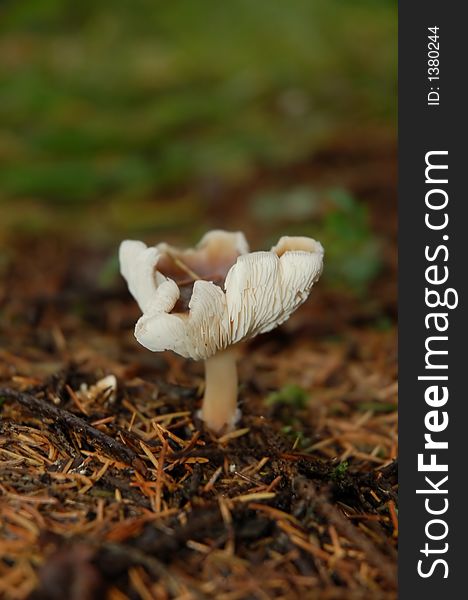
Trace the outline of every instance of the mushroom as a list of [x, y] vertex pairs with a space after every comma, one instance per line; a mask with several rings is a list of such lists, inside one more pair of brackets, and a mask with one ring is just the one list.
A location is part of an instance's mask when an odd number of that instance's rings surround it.
[[270, 251], [249, 252], [249, 248], [243, 233], [214, 230], [207, 233], [194, 249], [181, 250], [164, 243], [149, 248], [141, 241], [126, 240], [121, 243], [119, 254], [121, 271], [143, 314], [136, 324], [135, 336], [140, 344], [152, 351], [171, 350], [186, 358], [205, 361], [205, 390], [200, 417], [210, 429], [216, 432], [233, 427], [238, 416], [237, 405], [237, 385], [236, 344], [273, 329], [285, 321], [306, 299], [322, 271], [324, 251], [320, 243], [308, 237], [282, 237]]

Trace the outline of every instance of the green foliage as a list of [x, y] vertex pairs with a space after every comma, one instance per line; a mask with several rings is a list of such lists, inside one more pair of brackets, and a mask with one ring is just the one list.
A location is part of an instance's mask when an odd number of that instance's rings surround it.
[[303, 430], [303, 425], [297, 413], [306, 409], [308, 404], [309, 396], [308, 392], [296, 384], [287, 384], [277, 391], [270, 393], [264, 400], [265, 405], [269, 407], [275, 412], [275, 416], [284, 424], [280, 431], [291, 441], [293, 448], [303, 449], [307, 447], [311, 444], [311, 439], [307, 437]]
[[307, 405], [309, 394], [302, 388], [295, 384], [288, 384], [279, 390], [269, 394], [265, 400], [265, 404], [268, 406], [272, 406], [280, 404], [287, 405], [297, 410], [304, 409]]
[[346, 473], [348, 469], [349, 465], [347, 461], [343, 461], [336, 466], [331, 474], [331, 478], [336, 481], [337, 481], [341, 480]]
[[100, 287], [104, 289], [111, 288], [117, 279], [119, 275], [120, 269], [119, 261], [117, 252], [108, 258], [103, 265], [98, 275], [97, 280]]
[[296, 422], [296, 428], [292, 425], [286, 425], [281, 428], [282, 433], [292, 442], [294, 448], [297, 449], [302, 450], [308, 447], [311, 443], [311, 439], [305, 436], [304, 432], [300, 430], [297, 426], [299, 422]]
[[273, 232], [269, 242], [275, 243], [278, 236], [287, 231], [289, 235], [308, 235], [320, 241], [325, 248], [324, 271], [322, 279], [330, 285], [361, 295], [365, 294], [369, 285], [378, 274], [381, 264], [381, 255], [378, 240], [369, 223], [367, 206], [343, 189], [318, 190], [310, 186], [296, 186], [291, 188], [261, 192], [253, 197], [251, 205], [252, 216], [260, 222], [272, 224]]
[[290, 222], [298, 222], [303, 223], [304, 219], [310, 219], [318, 214], [322, 206], [320, 195], [310, 186], [295, 186], [291, 188], [279, 191], [277, 190], [263, 191], [253, 197], [251, 207], [252, 216], [260, 222], [269, 222], [273, 221], [281, 224], [286, 220]]
[[375, 328], [380, 331], [390, 331], [394, 326], [395, 325], [393, 321], [389, 316], [385, 315], [381, 315], [381, 316], [377, 318], [374, 324]]
[[[248, 175], [254, 165], [280, 165], [302, 159], [330, 133], [349, 122], [395, 121], [396, 45], [396, 9], [391, 3], [294, 0], [287, 4], [269, 0], [241, 0], [221, 4], [211, 1], [202, 8], [197, 0], [185, 0], [175, 3], [120, 0], [24, 0], [5, 4], [0, 25], [0, 84], [3, 90], [0, 111], [0, 189], [3, 200], [30, 198], [55, 205], [55, 209], [121, 196], [147, 199], [153, 192], [209, 175], [238, 180]], [[296, 195], [292, 202], [300, 216], [302, 201]]]
[[336, 286], [345, 286], [352, 289], [358, 293], [365, 293], [368, 285], [378, 273], [381, 263], [379, 244], [369, 225], [366, 206], [356, 200], [344, 190], [335, 190], [330, 193], [333, 208], [326, 213], [317, 232], [317, 237], [326, 248], [324, 277]]

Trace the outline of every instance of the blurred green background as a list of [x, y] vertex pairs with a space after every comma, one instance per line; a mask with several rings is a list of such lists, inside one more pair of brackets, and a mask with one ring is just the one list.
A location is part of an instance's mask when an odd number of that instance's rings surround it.
[[[0, 240], [10, 242], [18, 236], [62, 236], [111, 247], [122, 237], [142, 237], [155, 243], [167, 238], [192, 243], [209, 227], [242, 228], [260, 235], [251, 245], [257, 248], [284, 233], [313, 235], [325, 243], [328, 279], [362, 291], [378, 273], [383, 259], [379, 235], [369, 219], [369, 208], [355, 192], [366, 185], [354, 185], [349, 175], [361, 147], [372, 157], [373, 148], [394, 147], [396, 120], [397, 2], [386, 0], [266, 0], [221, 2], [186, 0], [171, 2], [143, 0], [3, 0], [0, 7]], [[357, 166], [361, 177], [374, 176], [365, 154]]]

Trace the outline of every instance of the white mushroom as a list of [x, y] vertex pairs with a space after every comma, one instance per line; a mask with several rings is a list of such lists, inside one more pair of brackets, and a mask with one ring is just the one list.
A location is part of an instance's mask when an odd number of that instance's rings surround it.
[[135, 335], [139, 343], [153, 351], [171, 350], [187, 358], [205, 361], [206, 383], [201, 415], [207, 426], [215, 431], [233, 427], [236, 419], [237, 395], [237, 373], [234, 344], [271, 330], [285, 321], [306, 299], [322, 271], [324, 251], [320, 243], [308, 237], [284, 237], [268, 252], [250, 252], [244, 234], [215, 230], [206, 234], [195, 248], [182, 251], [164, 243], [148, 248], [143, 242], [127, 240], [120, 245], [121, 273], [127, 281], [129, 289], [141, 308], [143, 314], [136, 324]]

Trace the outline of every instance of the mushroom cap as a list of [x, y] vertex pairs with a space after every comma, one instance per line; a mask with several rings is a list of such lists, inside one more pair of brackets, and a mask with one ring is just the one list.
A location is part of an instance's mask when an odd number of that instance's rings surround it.
[[[136, 324], [135, 335], [140, 344], [153, 351], [171, 350], [185, 357], [197, 360], [206, 359], [231, 345], [271, 330], [285, 321], [306, 299], [322, 271], [324, 250], [320, 243], [308, 237], [282, 237], [271, 250], [250, 253], [243, 233], [215, 230], [206, 234], [195, 248], [183, 251], [163, 243], [149, 249], [143, 242], [128, 240], [121, 243], [119, 254], [122, 274], [127, 281], [129, 289], [141, 308], [143, 314]], [[194, 281], [187, 311], [177, 312], [177, 306], [187, 274], [203, 277]], [[225, 280], [222, 287], [216, 283], [220, 278]]]

